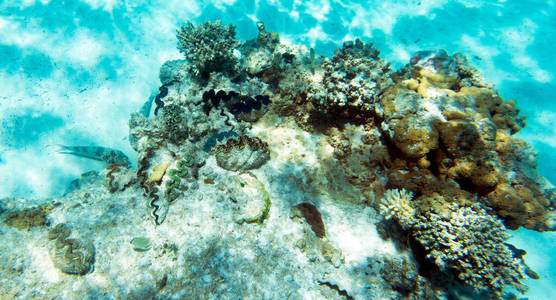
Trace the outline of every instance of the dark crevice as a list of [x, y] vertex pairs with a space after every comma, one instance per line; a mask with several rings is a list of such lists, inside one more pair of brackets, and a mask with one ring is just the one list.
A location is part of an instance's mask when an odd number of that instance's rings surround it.
[[340, 287], [339, 289], [338, 285], [330, 283], [330, 282], [317, 281], [319, 285], [329, 287], [329, 288], [337, 291], [339, 295], [340, 295], [344, 297], [349, 300], [353, 300], [354, 298], [348, 294], [346, 290], [340, 290]]

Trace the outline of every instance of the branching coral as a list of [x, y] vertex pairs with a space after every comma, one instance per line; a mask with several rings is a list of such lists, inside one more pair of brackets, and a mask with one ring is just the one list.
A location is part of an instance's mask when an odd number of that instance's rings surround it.
[[177, 32], [178, 45], [177, 47], [180, 52], [184, 54], [187, 60], [194, 65], [193, 71], [196, 76], [207, 77], [210, 72], [231, 70], [235, 68], [237, 60], [233, 53], [234, 49], [239, 46], [239, 41], [235, 40], [235, 26], [230, 25], [226, 26], [222, 25], [220, 21], [214, 22], [205, 22], [196, 27], [190, 22], [180, 28]]
[[525, 267], [520, 259], [516, 258], [505, 242], [509, 237], [502, 223], [494, 216], [489, 215], [486, 211], [477, 204], [473, 206], [461, 206], [454, 203], [446, 207], [446, 211], [441, 214], [429, 211], [419, 216], [416, 222], [411, 228], [412, 236], [427, 250], [427, 258], [442, 270], [455, 272], [459, 280], [481, 292], [488, 291], [500, 296], [505, 286], [512, 286], [524, 293], [527, 288], [521, 281], [524, 277]]
[[413, 197], [413, 193], [409, 192], [402, 188], [403, 189], [391, 189], [385, 192], [384, 196], [381, 203], [379, 205], [379, 209], [382, 215], [387, 219], [395, 218], [402, 227], [406, 229], [411, 226], [415, 223], [415, 209], [411, 203]]
[[489, 215], [480, 203], [468, 204], [463, 201], [450, 203], [446, 203], [440, 195], [432, 197], [420, 197], [415, 204], [410, 203], [412, 195], [404, 190], [388, 190], [380, 207], [381, 212], [387, 219], [394, 218], [401, 227], [405, 230], [424, 248], [426, 258], [436, 265], [441, 272], [454, 272], [461, 282], [473, 288], [478, 292], [489, 292], [499, 296], [505, 286], [512, 286], [522, 292], [526, 291], [526, 286], [521, 282], [527, 268], [520, 257], [516, 257], [511, 248], [505, 242], [509, 237], [503, 224], [496, 216]]

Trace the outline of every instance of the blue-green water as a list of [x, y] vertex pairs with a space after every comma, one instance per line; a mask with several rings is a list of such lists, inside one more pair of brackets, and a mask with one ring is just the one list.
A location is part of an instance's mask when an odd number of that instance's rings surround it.
[[[264, 1], [117, 1], [113, 0], [45, 1], [0, 1], [0, 181], [0, 197], [20, 197], [37, 198], [61, 195], [71, 180], [91, 168], [102, 169], [102, 164], [56, 155], [52, 149], [53, 144], [102, 145], [124, 150], [131, 158], [135, 155], [129, 144], [127, 123], [130, 113], [137, 110], [159, 85], [158, 70], [163, 61], [181, 58], [176, 48], [175, 31], [178, 26], [188, 20], [195, 22], [220, 19], [226, 24], [235, 23], [240, 40], [252, 39], [257, 33], [256, 21], [264, 21], [268, 30], [279, 32], [282, 42], [312, 46], [317, 53], [329, 56], [343, 41], [358, 38], [374, 42], [382, 57], [393, 62], [395, 68], [405, 65], [413, 52], [424, 49], [445, 49], [450, 53], [461, 52], [467, 54], [488, 80], [495, 83], [504, 99], [515, 99], [523, 115], [527, 116], [527, 126], [517, 135], [533, 145], [538, 152], [539, 173], [556, 183], [556, 130], [553, 123], [556, 118], [556, 53], [553, 46], [556, 39], [556, 7], [554, 1], [441, 1]], [[516, 233], [516, 244], [529, 251], [528, 262], [543, 279], [529, 282], [531, 299], [547, 299], [556, 292], [556, 259], [551, 255], [556, 246], [556, 236], [552, 233], [533, 233], [523, 229]]]

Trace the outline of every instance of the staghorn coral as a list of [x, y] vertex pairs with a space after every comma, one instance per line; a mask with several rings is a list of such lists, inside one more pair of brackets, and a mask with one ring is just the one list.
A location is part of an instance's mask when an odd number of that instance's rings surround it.
[[214, 148], [216, 159], [218, 166], [230, 171], [244, 171], [258, 168], [264, 164], [270, 159], [268, 144], [257, 137], [251, 137], [244, 135], [237, 138], [228, 139], [226, 144], [220, 145]]
[[177, 47], [180, 52], [183, 53], [188, 61], [193, 64], [192, 70], [195, 76], [208, 77], [210, 72], [221, 71], [232, 71], [236, 68], [237, 60], [232, 51], [239, 46], [239, 41], [235, 40], [235, 25], [223, 26], [219, 20], [215, 22], [205, 22], [196, 27], [190, 22], [182, 26], [177, 32], [178, 43]]
[[94, 245], [90, 241], [83, 239], [71, 239], [69, 238], [71, 231], [67, 225], [63, 223], [60, 223], [50, 230], [48, 234], [48, 239], [54, 242], [51, 248], [50, 255], [55, 267], [68, 274], [77, 275], [84, 275], [94, 270], [95, 250]]
[[[465, 284], [472, 287], [478, 292], [490, 292], [500, 297], [505, 286], [511, 286], [523, 293], [527, 288], [521, 281], [524, 277], [526, 267], [520, 259], [515, 257], [513, 251], [504, 243], [509, 237], [502, 223], [495, 217], [490, 215], [478, 204], [471, 206], [452, 203], [444, 207], [444, 213], [437, 213], [430, 210], [420, 215], [410, 229], [412, 235], [425, 249], [427, 258], [432, 262], [442, 271], [454, 272], [459, 280]], [[397, 215], [402, 220], [406, 217], [402, 214]]]

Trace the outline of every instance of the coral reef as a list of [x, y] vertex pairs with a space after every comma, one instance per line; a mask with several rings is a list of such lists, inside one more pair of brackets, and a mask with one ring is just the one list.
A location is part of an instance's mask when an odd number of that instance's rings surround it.
[[492, 87], [483, 83], [482, 79], [461, 54], [450, 56], [444, 51], [427, 51], [416, 53], [410, 64], [393, 75], [396, 85], [384, 91], [376, 108], [375, 122], [382, 134], [390, 153], [395, 155], [395, 163], [389, 171], [388, 188], [405, 188], [416, 195], [437, 193], [444, 194], [449, 190], [458, 193], [479, 193], [479, 200], [494, 210], [509, 228], [516, 229], [522, 226], [540, 231], [555, 229], [547, 223], [551, 216], [551, 206], [537, 177], [534, 163], [515, 165], [516, 152], [523, 152], [529, 146], [511, 136], [524, 126], [524, 118], [520, 117], [513, 101], [504, 101]]
[[195, 76], [207, 77], [210, 72], [234, 70], [237, 60], [232, 51], [239, 46], [239, 42], [235, 38], [235, 27], [231, 25], [227, 26], [222, 25], [220, 21], [215, 22], [205, 22], [196, 27], [190, 22], [184, 25], [177, 31], [178, 45], [178, 50], [183, 53], [188, 61], [193, 64], [192, 70]]
[[420, 216], [418, 221], [412, 228], [414, 237], [428, 252], [427, 257], [431, 260], [442, 270], [450, 269], [456, 273], [459, 280], [479, 291], [487, 290], [500, 295], [504, 286], [511, 286], [523, 293], [527, 288], [521, 281], [524, 277], [525, 266], [519, 260], [514, 257], [514, 253], [504, 243], [509, 237], [502, 223], [478, 206], [460, 206], [453, 204], [446, 208], [447, 212], [443, 215], [432, 213], [428, 213]]
[[268, 143], [263, 142], [260, 138], [243, 135], [238, 138], [234, 138], [227, 140], [226, 144], [215, 147], [214, 150], [215, 155], [218, 166], [230, 171], [245, 171], [258, 168], [265, 164], [270, 158], [268, 147]]
[[[36, 237], [33, 248], [23, 244], [18, 237], [41, 229], [23, 231], [8, 229], [47, 225], [49, 220], [58, 225], [49, 232], [51, 258], [57, 268], [69, 274], [88, 274], [96, 263], [95, 275], [103, 280], [89, 281], [92, 296], [84, 292], [83, 298], [98, 298], [106, 288], [117, 298], [251, 298], [302, 299], [429, 299], [453, 297], [454, 286], [486, 298], [502, 298], [504, 286], [524, 291], [523, 276], [540, 277], [525, 265], [524, 252], [507, 243], [507, 229], [556, 230], [556, 202], [553, 190], [536, 171], [536, 155], [531, 147], [513, 135], [526, 125], [514, 101], [505, 101], [462, 54], [449, 55], [445, 50], [418, 51], [407, 65], [394, 72], [371, 43], [347, 42], [329, 59], [302, 45], [282, 45], [279, 36], [258, 22], [258, 37], [240, 44], [235, 38], [235, 27], [208, 22], [195, 26], [189, 22], [177, 31], [178, 49], [187, 59], [165, 62], [160, 69], [161, 86], [129, 120], [131, 146], [137, 153], [137, 171], [133, 170], [123, 152], [100, 147], [64, 147], [62, 151], [108, 162], [105, 178], [92, 171], [75, 182], [50, 213], [21, 210], [22, 204], [1, 204], [7, 220], [3, 230], [20, 249], [33, 249], [18, 265], [35, 272], [45, 236]], [[0, 264], [1, 270], [28, 299], [33, 285], [17, 279], [12, 267]], [[95, 235], [95, 245], [82, 238], [70, 238], [70, 229], [61, 222], [80, 225], [80, 234]], [[47, 285], [41, 277], [39, 284], [84, 290], [70, 279]], [[61, 292], [46, 293], [47, 297], [60, 298]], [[154, 116], [148, 117], [154, 101]]]
[[84, 275], [94, 270], [95, 250], [94, 245], [90, 241], [83, 239], [71, 239], [69, 238], [71, 231], [67, 225], [60, 223], [50, 230], [47, 238], [53, 242], [50, 255], [55, 267], [68, 274], [77, 275]]
[[[490, 215], [477, 203], [471, 205], [464, 202], [460, 204], [455, 203], [445, 204], [438, 194], [434, 199], [423, 197], [417, 201], [422, 203], [412, 204], [404, 200], [392, 200], [392, 195], [388, 193], [386, 202], [404, 203], [405, 211], [395, 210], [385, 207], [385, 213], [393, 215], [402, 228], [409, 231], [411, 235], [426, 251], [426, 258], [436, 265], [440, 271], [454, 272], [457, 278], [466, 285], [474, 288], [476, 292], [491, 292], [498, 296], [502, 296], [502, 291], [505, 286], [511, 286], [523, 293], [527, 289], [522, 280], [525, 276], [526, 266], [520, 258], [516, 257], [511, 248], [505, 243], [509, 236], [503, 224], [494, 216]], [[418, 214], [412, 205], [420, 206], [421, 210]]]

